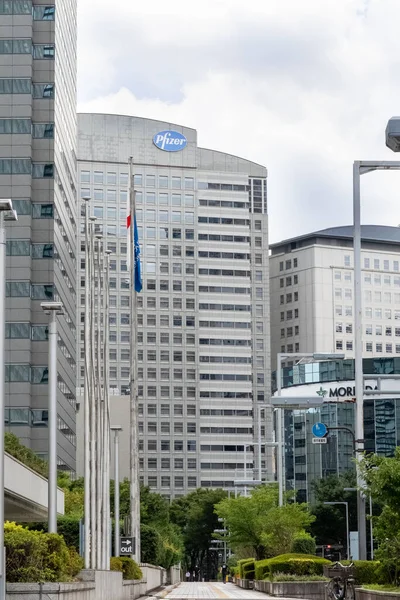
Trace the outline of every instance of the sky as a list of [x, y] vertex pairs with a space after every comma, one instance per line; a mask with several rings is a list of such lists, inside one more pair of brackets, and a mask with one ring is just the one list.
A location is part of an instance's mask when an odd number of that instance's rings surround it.
[[[268, 169], [268, 210], [270, 217], [270, 241], [274, 242], [314, 230], [352, 223], [352, 165], [354, 160], [400, 160], [400, 156], [385, 148], [385, 128], [389, 118], [400, 113], [400, 0], [145, 0], [119, 0], [114, 4], [107, 0], [79, 0], [78, 59], [78, 111], [124, 114], [168, 121], [198, 129], [198, 145], [234, 154], [265, 165]], [[362, 175], [362, 222], [396, 226], [400, 224], [400, 172], [382, 172]]]

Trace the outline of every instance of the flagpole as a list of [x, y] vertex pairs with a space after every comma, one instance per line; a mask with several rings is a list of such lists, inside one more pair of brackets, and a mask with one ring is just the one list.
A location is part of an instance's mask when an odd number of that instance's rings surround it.
[[136, 543], [132, 557], [139, 563], [141, 554], [140, 547], [140, 496], [138, 460], [138, 426], [137, 403], [136, 360], [136, 339], [137, 319], [136, 302], [135, 279], [135, 248], [134, 243], [135, 201], [134, 179], [133, 172], [133, 159], [131, 156], [129, 160], [130, 186], [130, 193], [129, 197], [130, 207], [130, 234], [129, 238], [130, 244], [129, 252], [130, 286], [131, 319], [130, 354], [131, 367], [130, 370], [130, 510], [131, 534], [135, 539]]

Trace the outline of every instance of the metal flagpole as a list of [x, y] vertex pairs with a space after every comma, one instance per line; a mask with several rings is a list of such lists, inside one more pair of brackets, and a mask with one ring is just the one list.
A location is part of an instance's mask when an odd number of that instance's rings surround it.
[[130, 508], [131, 532], [135, 540], [134, 554], [131, 556], [138, 562], [140, 562], [140, 491], [138, 475], [138, 436], [137, 413], [137, 394], [136, 371], [136, 329], [137, 325], [136, 312], [135, 269], [134, 225], [135, 213], [135, 197], [133, 171], [133, 158], [131, 157], [129, 162], [130, 166], [130, 194], [129, 198], [130, 206], [130, 284], [131, 318], [130, 361], [131, 361], [130, 378]]
[[97, 356], [96, 373], [96, 394], [94, 396], [97, 408], [96, 419], [96, 484], [96, 521], [97, 525], [96, 536], [96, 540], [97, 552], [96, 556], [97, 568], [104, 568], [102, 564], [102, 558], [104, 551], [104, 537], [102, 515], [104, 499], [103, 494], [103, 479], [104, 475], [103, 460], [103, 444], [99, 442], [102, 440], [103, 416], [102, 387], [101, 360], [101, 346], [100, 342], [101, 328], [102, 304], [102, 275], [101, 252], [101, 235], [97, 234], [96, 263], [97, 277], [95, 277], [95, 285], [97, 289], [97, 309], [96, 313], [97, 319], [97, 324], [95, 336], [96, 340], [96, 352]]
[[84, 368], [85, 372], [84, 387], [84, 563], [85, 569], [89, 569], [91, 564], [90, 557], [91, 535], [90, 502], [90, 451], [89, 447], [90, 429], [90, 391], [91, 379], [89, 371], [90, 355], [90, 336], [89, 317], [90, 295], [90, 260], [89, 237], [89, 203], [90, 199], [86, 197], [85, 202], [85, 314], [84, 329], [85, 351], [85, 361]]
[[109, 384], [109, 313], [110, 303], [109, 295], [110, 289], [109, 285], [110, 267], [110, 252], [107, 248], [105, 251], [105, 275], [104, 298], [104, 389], [104, 397], [106, 424], [106, 428], [107, 438], [105, 447], [107, 463], [107, 468], [105, 476], [106, 486], [106, 495], [105, 499], [106, 505], [106, 519], [105, 523], [106, 529], [106, 569], [110, 569], [111, 548], [110, 550], [111, 538], [110, 525], [111, 521], [110, 498], [110, 432], [110, 407]]
[[90, 483], [91, 493], [90, 497], [91, 503], [91, 523], [92, 527], [91, 544], [91, 569], [97, 569], [97, 547], [96, 530], [100, 525], [96, 518], [96, 477], [97, 473], [96, 454], [96, 429], [97, 417], [96, 394], [96, 381], [94, 372], [95, 360], [94, 318], [95, 312], [95, 282], [94, 239], [94, 227], [95, 217], [90, 217], [91, 224], [90, 231], [90, 273], [91, 277], [89, 282], [91, 290], [90, 297], [91, 302], [89, 311], [90, 317], [90, 361], [91, 393], [90, 399], [91, 409], [90, 436], [90, 453], [91, 457], [90, 468]]

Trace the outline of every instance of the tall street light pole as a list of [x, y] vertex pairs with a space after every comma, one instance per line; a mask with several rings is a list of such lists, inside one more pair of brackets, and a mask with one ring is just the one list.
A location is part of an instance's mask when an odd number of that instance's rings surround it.
[[353, 167], [353, 231], [354, 263], [354, 298], [355, 314], [354, 319], [355, 347], [355, 381], [356, 411], [355, 426], [356, 448], [357, 496], [357, 515], [358, 527], [359, 559], [366, 560], [367, 551], [366, 528], [366, 498], [362, 490], [363, 484], [360, 465], [362, 456], [361, 455], [364, 450], [364, 417], [363, 404], [364, 400], [363, 379], [362, 323], [361, 248], [361, 205], [360, 182], [361, 175], [378, 170], [400, 170], [400, 162], [392, 161], [355, 161]]
[[120, 538], [119, 524], [120, 522], [120, 492], [119, 487], [120, 483], [119, 478], [119, 432], [123, 430], [121, 426], [114, 426], [109, 428], [114, 432], [114, 518], [115, 522], [114, 537], [114, 556], [119, 556]]
[[343, 502], [337, 501], [325, 501], [324, 504], [327, 505], [345, 505], [346, 517], [346, 542], [347, 556], [347, 560], [350, 560], [350, 545], [349, 524], [349, 519], [348, 502], [342, 501]]
[[48, 491], [48, 533], [57, 533], [57, 344], [57, 315], [63, 315], [63, 306], [61, 302], [45, 302], [40, 304], [45, 313], [51, 317], [49, 327], [48, 374], [48, 426], [49, 460]]
[[4, 523], [4, 422], [5, 400], [5, 309], [6, 287], [6, 234], [4, 224], [4, 215], [10, 220], [17, 221], [17, 213], [13, 210], [12, 201], [9, 199], [0, 199], [0, 418], [0, 504], [0, 573], [1, 577], [0, 590], [0, 600], [5, 600], [6, 596], [6, 578], [4, 548], [4, 528], [2, 524]]

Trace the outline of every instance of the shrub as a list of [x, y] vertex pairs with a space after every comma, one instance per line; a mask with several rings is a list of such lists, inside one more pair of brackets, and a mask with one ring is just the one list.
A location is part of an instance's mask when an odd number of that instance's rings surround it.
[[297, 582], [308, 581], [320, 581], [327, 582], [331, 580], [323, 576], [317, 575], [307, 575], [305, 576], [289, 574], [283, 574], [278, 572], [274, 574], [274, 582]]
[[74, 579], [84, 567], [84, 561], [75, 548], [76, 547], [68, 547], [69, 557], [69, 561], [66, 567], [68, 573], [69, 579]]
[[255, 559], [253, 558], [245, 558], [247, 559], [242, 559], [238, 561], [239, 572], [239, 576], [242, 580], [243, 579], [245, 578], [243, 569], [244, 565], [248, 563], [253, 563], [254, 565]]
[[311, 555], [299, 554], [286, 554], [261, 561], [257, 561], [255, 565], [255, 578], [258, 580], [268, 579], [272, 580], [276, 572], [303, 576], [308, 575], [323, 575], [323, 566], [331, 563], [328, 560]]
[[292, 547], [292, 553], [301, 554], [311, 555], [315, 555], [316, 551], [316, 544], [315, 539], [310, 534], [303, 532], [305, 533], [300, 533], [295, 536]]
[[142, 572], [139, 566], [132, 558], [128, 557], [119, 557], [122, 564], [123, 579], [130, 580], [142, 580], [143, 576]]
[[40, 458], [29, 448], [23, 445], [15, 434], [8, 432], [6, 432], [4, 436], [4, 451], [8, 453], [34, 471], [47, 478], [48, 474], [48, 463]]
[[[45, 581], [56, 582], [68, 581], [79, 572], [81, 565], [74, 554], [69, 551], [62, 536], [55, 534], [51, 534], [30, 530], [14, 523], [7, 522], [4, 524], [6, 557], [7, 581], [12, 582], [36, 582]], [[73, 557], [73, 565], [69, 564]]]
[[252, 559], [247, 562], [246, 562], [242, 565], [243, 579], [254, 580], [255, 574], [255, 561], [256, 560]]
[[[355, 580], [356, 584], [360, 585], [369, 584], [377, 584], [384, 583], [385, 577], [382, 567], [381, 563], [377, 561], [358, 560], [353, 562], [355, 569]], [[348, 561], [342, 561], [343, 565], [348, 565], [351, 563]]]
[[123, 566], [122, 561], [120, 557], [111, 557], [110, 560], [110, 570], [113, 571], [117, 571], [122, 572], [123, 570]]

